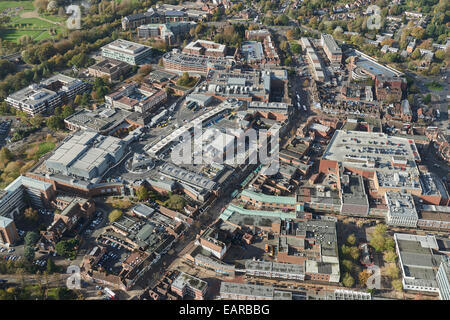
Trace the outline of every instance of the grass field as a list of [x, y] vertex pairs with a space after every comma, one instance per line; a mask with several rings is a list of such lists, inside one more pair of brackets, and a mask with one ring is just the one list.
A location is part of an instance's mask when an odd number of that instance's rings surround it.
[[3, 9], [18, 7], [23, 7], [25, 11], [26, 10], [32, 11], [34, 8], [33, 1], [0, 1], [0, 11], [5, 10]]
[[4, 40], [13, 41], [17, 41], [21, 36], [25, 35], [29, 35], [34, 39], [42, 33], [44, 31], [34, 30], [21, 30], [10, 29], [6, 30], [0, 30], [0, 37]]
[[54, 29], [58, 32], [62, 31], [62, 26], [51, 22], [62, 23], [66, 18], [57, 16], [45, 15], [40, 15], [41, 19], [37, 17], [30, 17], [22, 18], [21, 15], [25, 12], [31, 12], [35, 10], [33, 3], [33, 1], [0, 1], [0, 12], [8, 8], [16, 8], [21, 7], [22, 9], [15, 12], [16, 16], [11, 16], [11, 21], [7, 27], [0, 31], [0, 37], [4, 40], [17, 42], [20, 37], [24, 35], [29, 35], [36, 41], [44, 40], [52, 37], [48, 29]]
[[35, 157], [38, 159], [55, 148], [55, 143], [51, 142], [44, 142], [39, 144], [37, 153], [36, 153]]
[[15, 26], [16, 25], [22, 26], [35, 28], [38, 29], [57, 27], [57, 26], [49, 22], [42, 20], [38, 18], [19, 18], [13, 22]]

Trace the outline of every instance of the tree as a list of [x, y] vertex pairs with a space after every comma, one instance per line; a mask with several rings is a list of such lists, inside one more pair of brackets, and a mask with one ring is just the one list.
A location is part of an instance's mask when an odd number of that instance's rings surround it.
[[344, 276], [342, 283], [343, 281], [344, 286], [349, 287], [353, 287], [353, 286], [355, 282], [354, 278], [348, 273], [347, 272]]
[[48, 128], [49, 128], [54, 131], [56, 131], [64, 128], [64, 123], [62, 118], [56, 116], [52, 116], [48, 118], [46, 122]]
[[148, 199], [148, 191], [146, 187], [144, 186], [140, 186], [136, 192], [137, 199], [140, 201], [144, 201]]
[[24, 217], [27, 222], [31, 224], [35, 224], [38, 222], [39, 218], [39, 216], [37, 210], [30, 207], [28, 208], [26, 208], [24, 212]]
[[352, 246], [355, 245], [356, 241], [356, 238], [354, 234], [350, 234], [347, 238], [347, 243]]
[[52, 259], [48, 258], [47, 263], [47, 272], [48, 274], [52, 274], [57, 271], [57, 267]]
[[358, 274], [358, 280], [360, 285], [362, 286], [366, 286], [369, 278], [370, 278], [371, 274], [366, 270], [364, 270]]
[[11, 160], [13, 156], [11, 151], [6, 147], [4, 147], [0, 149], [0, 162], [2, 163], [6, 163]]
[[31, 231], [32, 232], [27, 232], [26, 236], [24, 238], [24, 242], [26, 246], [30, 246], [31, 247], [35, 245], [39, 239], [39, 235], [37, 232]]
[[117, 220], [122, 217], [123, 213], [122, 210], [116, 209], [114, 210], [112, 210], [109, 215], [108, 218], [111, 223]]
[[415, 60], [419, 59], [422, 55], [419, 48], [417, 48], [412, 52], [411, 57], [411, 59]]
[[401, 292], [403, 289], [402, 281], [399, 279], [395, 280], [393, 280], [392, 283], [393, 288], [397, 291]]
[[397, 257], [395, 253], [396, 252], [390, 251], [386, 252], [385, 252], [383, 257], [386, 262], [394, 263], [395, 262]]
[[27, 245], [24, 249], [24, 256], [26, 259], [26, 260], [30, 262], [34, 260], [35, 252], [33, 248], [28, 246]]
[[291, 29], [287, 31], [286, 34], [287, 39], [290, 41], [295, 39], [295, 33], [293, 29]]
[[425, 104], [429, 104], [431, 101], [431, 95], [429, 92], [425, 97], [424, 95], [423, 101]]
[[342, 262], [342, 266], [344, 270], [348, 272], [352, 272], [353, 270], [353, 262], [350, 260], [343, 260]]
[[79, 244], [79, 240], [75, 238], [74, 238], [67, 240], [63, 240], [59, 242], [55, 245], [56, 252], [60, 255], [66, 258], [74, 258], [76, 254], [76, 250], [77, 250]]
[[386, 275], [390, 277], [392, 279], [398, 279], [400, 271], [398, 267], [394, 264], [390, 264], [386, 269], [385, 271]]
[[176, 210], [183, 210], [184, 206], [185, 208], [186, 201], [184, 198], [179, 195], [173, 194], [174, 195], [170, 195], [169, 199], [164, 202], [164, 206], [166, 206], [171, 209]]

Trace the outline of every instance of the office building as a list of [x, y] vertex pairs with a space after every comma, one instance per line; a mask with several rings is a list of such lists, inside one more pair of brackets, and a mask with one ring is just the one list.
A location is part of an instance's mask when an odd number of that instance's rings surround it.
[[335, 63], [341, 63], [342, 59], [342, 51], [332, 36], [328, 34], [322, 34], [321, 37], [321, 44], [330, 62]]
[[207, 282], [188, 274], [181, 272], [175, 280], [171, 283], [171, 290], [183, 298], [187, 295], [192, 297], [196, 300], [203, 300], [206, 294], [208, 286]]
[[220, 288], [220, 298], [228, 300], [292, 300], [292, 293], [284, 291], [278, 290], [272, 287], [259, 285], [239, 283], [230, 282], [226, 282], [222, 281]]
[[438, 267], [438, 258], [433, 251], [439, 249], [435, 236], [423, 236], [408, 234], [403, 234], [395, 233], [394, 238], [396, 245], [396, 249], [401, 268], [403, 289], [408, 290], [419, 291], [435, 293], [439, 292], [438, 284], [436, 280], [436, 271]]
[[38, 84], [33, 84], [12, 94], [7, 97], [6, 102], [13, 107], [28, 114], [28, 115], [33, 116], [38, 114], [49, 115], [53, 114], [55, 108], [64, 104], [73, 99], [76, 95], [80, 95], [90, 90], [91, 85], [83, 81], [60, 74], [58, 74], [47, 79], [43, 80]]
[[4, 246], [8, 247], [16, 242], [19, 238], [15, 224], [13, 220], [7, 217], [1, 216], [0, 217], [0, 246]]
[[188, 54], [201, 56], [214, 57], [220, 57], [224, 58], [227, 54], [227, 46], [225, 45], [205, 40], [198, 40], [191, 42], [183, 48], [183, 53]]
[[441, 300], [450, 300], [450, 257], [446, 256], [441, 256], [441, 260], [440, 263], [439, 268], [436, 274], [436, 280], [438, 285], [439, 291], [439, 296]]
[[137, 65], [144, 64], [151, 55], [151, 47], [150, 47], [122, 39], [117, 39], [101, 48], [102, 54], [103, 57], [118, 60], [127, 63], [131, 65]]
[[129, 73], [131, 69], [131, 65], [125, 62], [113, 59], [107, 58], [102, 60], [91, 66], [88, 69], [90, 75], [96, 77], [106, 77], [110, 82], [115, 80], [119, 80], [121, 76], [124, 76]]
[[394, 192], [390, 191], [385, 193], [385, 199], [388, 210], [386, 222], [391, 226], [406, 227], [416, 228], [418, 220], [418, 215], [415, 207], [414, 200], [411, 194], [407, 193], [399, 192]]
[[144, 83], [139, 84], [134, 82], [132, 83], [122, 85], [119, 89], [112, 93], [105, 96], [105, 100], [108, 105], [112, 107], [141, 113], [152, 112], [160, 104], [167, 100], [167, 94], [165, 90], [160, 90]]
[[61, 174], [67, 176], [82, 178], [88, 180], [99, 178], [108, 170], [110, 166], [115, 164], [120, 161], [125, 152], [126, 144], [123, 140], [110, 136], [106, 137], [90, 131], [82, 131], [74, 134], [55, 150], [51, 156], [45, 162], [45, 166], [50, 173]]

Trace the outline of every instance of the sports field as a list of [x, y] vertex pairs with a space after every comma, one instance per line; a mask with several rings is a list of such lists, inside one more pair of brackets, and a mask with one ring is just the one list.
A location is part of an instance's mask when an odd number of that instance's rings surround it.
[[29, 35], [36, 41], [43, 40], [52, 37], [50, 29], [56, 30], [56, 32], [60, 32], [63, 26], [66, 18], [55, 15], [39, 14], [35, 8], [32, 0], [28, 1], [0, 1], [0, 16], [9, 16], [11, 21], [0, 30], [0, 38], [4, 40], [13, 41], [18, 41], [19, 38], [24, 35]]

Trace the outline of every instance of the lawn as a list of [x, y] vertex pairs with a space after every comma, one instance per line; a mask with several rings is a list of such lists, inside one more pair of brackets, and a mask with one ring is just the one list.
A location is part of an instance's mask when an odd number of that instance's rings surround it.
[[13, 41], [17, 41], [21, 36], [26, 35], [30, 35], [33, 39], [38, 36], [42, 33], [42, 31], [36, 30], [23, 30], [9, 29], [7, 30], [0, 30], [0, 37], [4, 40]]
[[36, 154], [37, 159], [41, 158], [40, 157], [54, 149], [56, 145], [52, 142], [44, 142], [39, 144], [37, 153]]
[[8, 8], [23, 7], [25, 11], [26, 10], [32, 11], [34, 8], [33, 1], [0, 1], [0, 10], [3, 10]]
[[0, 1], [0, 12], [6, 9], [23, 8], [14, 12], [14, 10], [10, 11], [11, 15], [11, 20], [6, 29], [0, 30], [0, 39], [11, 41], [17, 41], [22, 35], [29, 35], [36, 41], [44, 40], [51, 37], [51, 34], [47, 31], [50, 29], [55, 29], [60, 32], [61, 28], [61, 25], [51, 23], [51, 21], [58, 22], [63, 22], [66, 18], [53, 15], [42, 15], [43, 18], [50, 21], [46, 21], [36, 17], [22, 18], [20, 14], [35, 10], [33, 3], [33, 1]]
[[432, 82], [426, 84], [426, 87], [430, 89], [435, 91], [439, 91], [442, 90], [443, 87], [442, 84], [436, 81], [432, 81]]
[[29, 27], [39, 29], [46, 28], [58, 27], [58, 26], [38, 18], [18, 18], [20, 19], [13, 20], [13, 25], [18, 25], [22, 27]]

